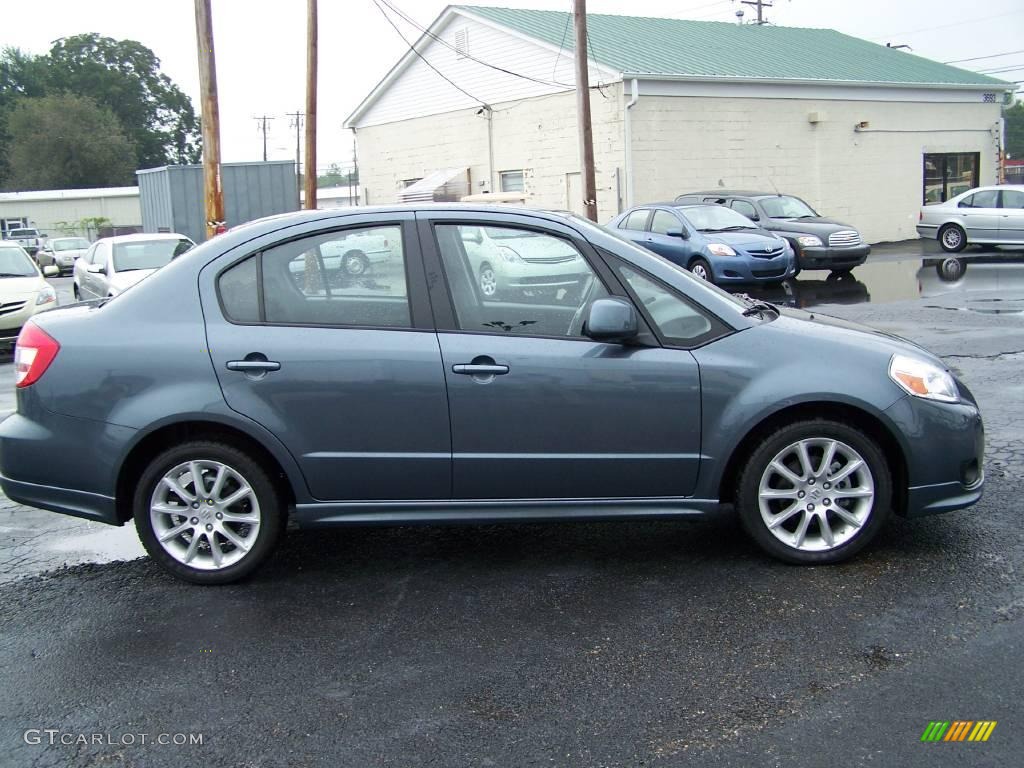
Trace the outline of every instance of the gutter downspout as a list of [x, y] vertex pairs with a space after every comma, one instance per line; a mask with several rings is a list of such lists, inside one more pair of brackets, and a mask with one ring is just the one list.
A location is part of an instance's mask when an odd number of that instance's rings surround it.
[[[485, 105], [482, 110], [485, 114], [485, 118], [487, 123], [488, 161], [488, 172], [487, 179], [488, 187], [487, 191], [493, 193], [495, 189], [494, 184], [493, 121], [493, 111], [490, 106]], [[468, 193], [472, 194], [474, 190], [470, 189]]]
[[632, 139], [631, 110], [639, 100], [639, 92], [638, 79], [634, 77], [631, 81], [631, 100], [625, 104], [624, 125], [625, 157], [625, 167], [627, 180], [626, 191], [626, 208], [631, 207], [634, 203], [635, 198], [634, 189], [634, 179], [632, 157]]

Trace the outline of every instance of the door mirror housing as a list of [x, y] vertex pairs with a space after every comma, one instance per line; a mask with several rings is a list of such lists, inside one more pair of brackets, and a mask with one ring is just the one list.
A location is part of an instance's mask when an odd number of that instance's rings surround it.
[[54, 277], [59, 275], [59, 269], [56, 265], [52, 265], [43, 266], [43, 273], [45, 277]]
[[665, 235], [671, 237], [675, 237], [683, 239], [689, 239], [689, 234], [686, 229], [680, 228], [675, 228], [666, 230]]
[[621, 298], [602, 298], [591, 302], [583, 329], [584, 335], [596, 341], [621, 343], [636, 337], [639, 331], [636, 311], [631, 303]]
[[104, 272], [104, 266], [100, 264], [95, 263], [87, 264], [86, 270], [87, 272], [96, 274]]

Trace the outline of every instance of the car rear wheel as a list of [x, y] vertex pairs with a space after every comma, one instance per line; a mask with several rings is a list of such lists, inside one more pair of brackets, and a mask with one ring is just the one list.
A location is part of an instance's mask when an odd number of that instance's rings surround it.
[[496, 296], [498, 292], [496, 275], [492, 267], [489, 263], [485, 263], [480, 267], [479, 280], [479, 284], [481, 292], [485, 298], [492, 298]]
[[702, 280], [713, 283], [714, 279], [713, 272], [708, 262], [700, 257], [692, 261], [689, 266], [689, 271], [697, 277]]
[[209, 585], [230, 583], [248, 576], [268, 558], [284, 531], [284, 508], [266, 471], [247, 454], [229, 445], [213, 442], [191, 442], [170, 449], [157, 456], [144, 471], [137, 485], [133, 507], [135, 524], [141, 541], [150, 556], [171, 574], [190, 582]]
[[741, 473], [736, 493], [737, 511], [746, 530], [767, 553], [783, 561], [798, 564], [827, 564], [839, 562], [853, 556], [873, 539], [891, 515], [892, 479], [884, 454], [872, 438], [852, 426], [831, 420], [809, 420], [795, 423], [778, 430], [755, 448]]
[[966, 247], [967, 243], [966, 235], [963, 229], [959, 226], [955, 224], [946, 224], [939, 232], [938, 238], [941, 247], [948, 252], [960, 252]]
[[367, 272], [370, 266], [367, 258], [362, 252], [351, 252], [346, 254], [343, 259], [343, 268], [346, 274], [352, 277], [356, 277], [361, 276]]

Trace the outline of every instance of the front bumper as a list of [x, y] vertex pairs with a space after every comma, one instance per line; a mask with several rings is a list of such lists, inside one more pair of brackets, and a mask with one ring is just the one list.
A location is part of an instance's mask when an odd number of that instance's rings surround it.
[[871, 250], [870, 246], [865, 244], [855, 246], [845, 247], [831, 247], [827, 246], [809, 247], [800, 247], [798, 255], [798, 261], [802, 270], [825, 269], [849, 269], [863, 264]]
[[982, 498], [984, 482], [984, 429], [981, 415], [968, 390], [961, 385], [963, 400], [954, 404], [939, 403], [908, 396], [890, 407], [887, 412], [910, 443], [906, 453], [907, 479], [905, 513], [909, 518], [957, 510], [977, 503]]
[[722, 284], [737, 283], [777, 283], [792, 277], [796, 271], [793, 258], [788, 254], [772, 259], [764, 259], [743, 256], [731, 257], [713, 257], [710, 262], [716, 283]]

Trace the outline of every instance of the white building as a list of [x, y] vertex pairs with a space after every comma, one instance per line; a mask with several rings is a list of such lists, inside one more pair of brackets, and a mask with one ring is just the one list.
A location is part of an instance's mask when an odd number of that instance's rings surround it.
[[118, 232], [141, 231], [142, 220], [138, 186], [107, 188], [10, 192], [0, 192], [0, 220], [19, 227], [23, 222], [35, 227], [48, 236], [57, 236], [67, 234], [96, 235], [95, 226], [83, 226], [83, 220], [103, 219], [110, 222], [110, 230]]
[[[599, 15], [588, 15], [591, 46], [589, 61], [599, 213], [602, 222], [631, 204], [671, 199], [684, 192], [718, 188], [778, 190], [801, 196], [822, 212], [858, 226], [870, 242], [911, 238], [922, 199], [943, 199], [968, 186], [997, 180], [1001, 131], [1000, 105], [1011, 84], [828, 30]], [[422, 199], [424, 183], [445, 186], [435, 199], [485, 192], [523, 192], [530, 205], [582, 210], [570, 20], [564, 12], [456, 6], [448, 7], [345, 122], [356, 131], [364, 203], [395, 203], [403, 190], [418, 182], [415, 198]]]

